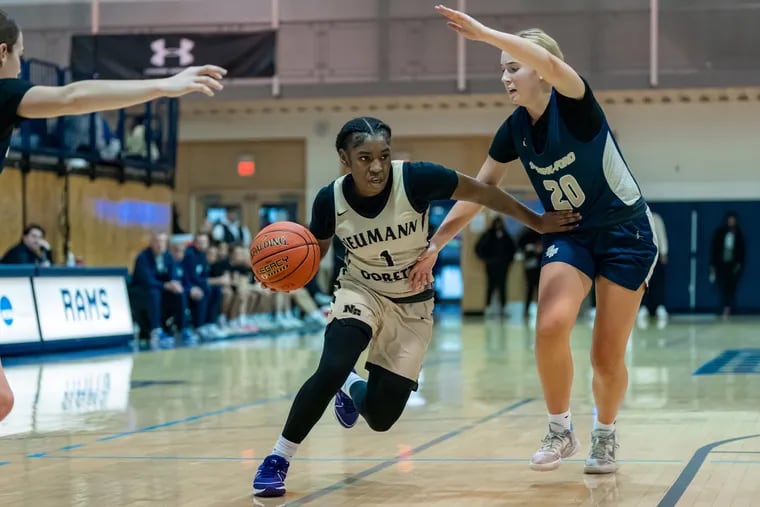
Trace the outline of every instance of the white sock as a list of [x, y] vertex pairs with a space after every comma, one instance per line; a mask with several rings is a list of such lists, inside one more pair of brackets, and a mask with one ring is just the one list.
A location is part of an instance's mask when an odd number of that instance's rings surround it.
[[349, 374], [341, 389], [346, 395], [350, 396], [350, 389], [353, 384], [360, 381], [366, 381], [360, 376], [353, 371], [349, 373]]
[[607, 432], [614, 432], [615, 430], [615, 423], [613, 420], [613, 423], [609, 424], [604, 424], [600, 422], [599, 422], [598, 418], [594, 418], [593, 430], [599, 430]]
[[287, 460], [290, 461], [297, 451], [299, 444], [291, 442], [285, 438], [281, 435], [278, 439], [274, 447], [273, 454], [283, 457]]
[[554, 424], [561, 427], [565, 430], [572, 430], [571, 416], [571, 412], [569, 411], [559, 414], [549, 414], [549, 423]]

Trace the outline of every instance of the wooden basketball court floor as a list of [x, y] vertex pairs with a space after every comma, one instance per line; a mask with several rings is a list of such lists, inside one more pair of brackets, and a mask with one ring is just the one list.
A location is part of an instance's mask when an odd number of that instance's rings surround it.
[[618, 422], [620, 471], [614, 476], [584, 476], [582, 471], [592, 419], [591, 372], [588, 359], [591, 326], [579, 321], [572, 338], [576, 362], [573, 410], [576, 428], [583, 444], [582, 452], [555, 472], [533, 472], [526, 466], [545, 431], [546, 418], [533, 358], [531, 330], [519, 324], [447, 317], [439, 319], [419, 392], [413, 395], [401, 420], [388, 433], [373, 433], [362, 421], [351, 431], [338, 426], [330, 408], [291, 462], [287, 497], [260, 500], [251, 496], [251, 479], [262, 457], [269, 453], [285, 419], [293, 395], [314, 368], [320, 354], [321, 336], [288, 336], [230, 341], [192, 348], [60, 359], [47, 362], [5, 360], [18, 399], [13, 413], [0, 427], [0, 506], [303, 506], [498, 506], [503, 505], [760, 506], [760, 351], [759, 320], [672, 320], [665, 328], [636, 329], [629, 348], [630, 388]]

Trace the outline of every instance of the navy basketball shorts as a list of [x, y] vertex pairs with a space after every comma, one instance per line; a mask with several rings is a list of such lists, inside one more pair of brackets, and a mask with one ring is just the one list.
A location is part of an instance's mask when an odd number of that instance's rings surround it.
[[638, 290], [642, 284], [648, 284], [656, 263], [658, 254], [657, 238], [654, 234], [650, 211], [645, 214], [623, 223], [596, 230], [562, 233], [545, 234], [542, 238], [543, 245], [542, 266], [552, 262], [562, 262], [572, 265], [593, 280], [599, 275], [614, 283], [630, 290]]

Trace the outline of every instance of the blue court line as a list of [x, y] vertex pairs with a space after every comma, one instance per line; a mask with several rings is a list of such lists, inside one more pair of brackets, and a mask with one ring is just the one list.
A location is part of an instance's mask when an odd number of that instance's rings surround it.
[[59, 448], [59, 451], [68, 451], [79, 448], [84, 447], [85, 447], [85, 444], [71, 444], [73, 445], [69, 445]]
[[675, 507], [676, 505], [699, 471], [705, 460], [708, 454], [712, 452], [715, 448], [725, 444], [748, 439], [760, 437], [760, 434], [754, 434], [710, 443], [698, 449], [671, 486], [659, 503], [657, 507]]
[[736, 357], [741, 353], [737, 350], [725, 350], [718, 356], [708, 361], [696, 369], [692, 374], [693, 376], [706, 375], [713, 375], [719, 372]]
[[[516, 458], [486, 458], [452, 457], [408, 458], [396, 456], [392, 457], [295, 457], [290, 461], [313, 462], [377, 462], [384, 463], [390, 460], [394, 463], [398, 461], [420, 463], [528, 463], [528, 457]], [[123, 460], [150, 461], [212, 461], [259, 462], [262, 457], [169, 456], [127, 455], [45, 455], [38, 458], [39, 459], [80, 460], [110, 460], [119, 461]], [[681, 464], [685, 460], [669, 459], [632, 459], [630, 460], [618, 460], [619, 463], [638, 464]], [[585, 462], [585, 459], [569, 459], [562, 462]], [[725, 460], [726, 463], [735, 463], [731, 460]]]
[[10, 465], [9, 464], [11, 463], [9, 462], [0, 462], [0, 466]]
[[[382, 462], [376, 465], [303, 497], [291, 503], [287, 503], [288, 506], [298, 506], [306, 504], [341, 489], [366, 477], [390, 467], [399, 462], [405, 460], [402, 454], [393, 458]], [[409, 454], [414, 455], [422, 452], [439, 444], [458, 436], [467, 431], [523, 406], [534, 400], [531, 398], [525, 398], [478, 420], [474, 422], [461, 427], [458, 429], [435, 438], [411, 450]]]
[[52, 451], [26, 454], [28, 458], [44, 458], [52, 452], [65, 452], [74, 449], [81, 448], [94, 443], [114, 440], [126, 437], [131, 435], [143, 433], [187, 423], [252, 407], [280, 401], [284, 401], [292, 398], [294, 394], [290, 393], [279, 397], [269, 398], [264, 398], [244, 404], [226, 407], [221, 409], [183, 418], [141, 428], [136, 430], [118, 433], [99, 438], [89, 443], [71, 444]]
[[110, 441], [132, 435], [142, 433], [153, 431], [159, 429], [197, 421], [202, 419], [237, 411], [243, 409], [279, 401], [283, 401], [292, 398], [295, 394], [289, 394], [278, 397], [272, 398], [265, 398], [244, 404], [232, 406], [180, 419], [149, 426], [136, 430], [114, 434], [97, 439], [96, 442]]

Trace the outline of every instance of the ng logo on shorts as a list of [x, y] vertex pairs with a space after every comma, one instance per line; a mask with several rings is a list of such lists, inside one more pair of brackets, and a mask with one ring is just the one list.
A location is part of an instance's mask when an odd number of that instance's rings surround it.
[[349, 305], [344, 305], [343, 313], [349, 313], [353, 315], [357, 316], [361, 315], [361, 310], [357, 308], [352, 304], [347, 304]]

